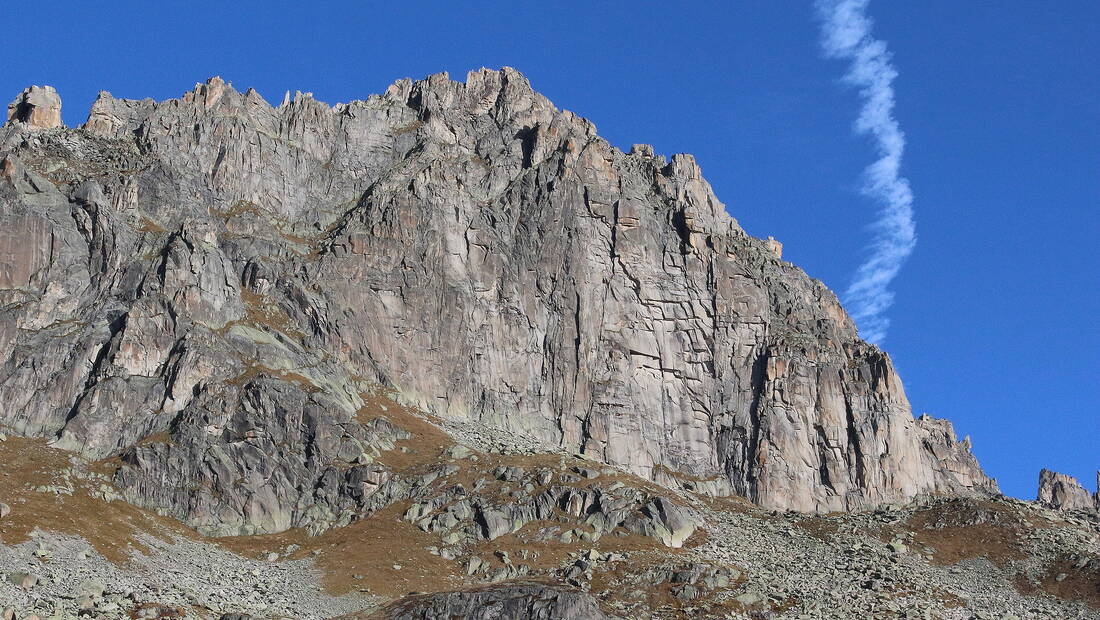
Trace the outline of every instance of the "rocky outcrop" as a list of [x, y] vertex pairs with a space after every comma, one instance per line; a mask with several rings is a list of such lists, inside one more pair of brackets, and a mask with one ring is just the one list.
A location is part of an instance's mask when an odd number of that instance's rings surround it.
[[127, 500], [172, 514], [210, 533], [251, 533], [340, 522], [367, 505], [367, 495], [388, 475], [357, 460], [393, 441], [400, 429], [370, 428], [356, 417], [363, 391], [380, 384], [396, 390], [402, 401], [451, 420], [471, 420], [614, 464], [652, 480], [746, 497], [766, 507], [804, 511], [852, 510], [930, 493], [955, 494], [996, 490], [947, 422], [914, 417], [888, 355], [863, 341], [831, 291], [779, 257], [777, 246], [747, 235], [715, 196], [690, 155], [663, 158], [642, 145], [625, 154], [601, 139], [590, 122], [553, 106], [513, 70], [471, 72], [463, 84], [440, 74], [420, 81], [402, 80], [364, 101], [329, 106], [301, 93], [276, 107], [215, 77], [173, 101], [121, 100], [102, 92], [81, 130], [37, 131], [23, 119], [0, 130], [0, 368], [0, 425], [95, 458], [118, 458], [116, 481]]
[[[650, 537], [671, 548], [680, 548], [701, 523], [687, 508], [665, 497], [657, 496], [619, 481], [608, 483], [597, 471], [576, 467], [564, 473], [546, 466], [528, 472], [520, 467], [497, 467], [492, 473], [496, 479], [480, 478], [471, 489], [456, 485], [437, 493], [421, 493], [404, 513], [403, 519], [418, 526], [421, 530], [442, 535], [445, 545], [461, 544], [466, 541], [493, 540], [519, 531], [533, 522], [558, 523], [562, 525], [542, 527], [536, 535], [537, 539], [548, 540], [595, 542], [608, 535], [622, 535], [628, 532]], [[448, 556], [457, 554], [445, 546], [443, 550]]]
[[[1076, 478], [1063, 474], [1044, 469], [1040, 473], [1037, 501], [1047, 507], [1064, 510], [1085, 509], [1091, 509], [1100, 510], [1100, 491], [1090, 494], [1079, 482]], [[1100, 484], [1100, 471], [1097, 475], [1098, 486]]]
[[40, 128], [49, 129], [63, 126], [60, 115], [61, 109], [61, 100], [55, 89], [50, 86], [31, 86], [26, 89], [14, 100], [8, 106], [8, 124], [19, 123], [31, 128]]
[[581, 591], [557, 585], [535, 582], [513, 582], [504, 584], [458, 591], [409, 596], [396, 602], [371, 617], [380, 620], [427, 620], [441, 618], [465, 618], [475, 620], [486, 620], [500, 618], [531, 620], [603, 620], [615, 617], [604, 614], [595, 599]]

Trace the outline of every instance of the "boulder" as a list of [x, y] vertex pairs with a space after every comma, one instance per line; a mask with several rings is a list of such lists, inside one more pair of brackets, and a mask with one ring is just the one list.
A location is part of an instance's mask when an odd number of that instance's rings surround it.
[[660, 539], [667, 547], [678, 548], [694, 533], [697, 525], [695, 520], [687, 509], [677, 505], [666, 499], [658, 497], [649, 502], [642, 510], [642, 518], [632, 518], [628, 523], [628, 527], [638, 533]]
[[26, 591], [30, 590], [37, 584], [39, 579], [37, 575], [31, 573], [20, 571], [8, 573], [8, 581], [14, 585]]

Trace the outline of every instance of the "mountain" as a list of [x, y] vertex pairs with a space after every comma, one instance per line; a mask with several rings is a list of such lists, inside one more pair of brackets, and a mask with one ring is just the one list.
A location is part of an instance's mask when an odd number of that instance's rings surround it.
[[[435, 535], [434, 553], [419, 566], [427, 590], [440, 589], [453, 562], [491, 582], [554, 575], [577, 586], [596, 562], [615, 562], [623, 550], [596, 553], [580, 571], [520, 566], [514, 555], [546, 537], [566, 546], [625, 536], [660, 557], [702, 544], [714, 515], [735, 506], [754, 515], [849, 512], [924, 502], [996, 502], [997, 488], [947, 422], [913, 414], [888, 355], [864, 341], [832, 291], [781, 257], [781, 244], [748, 236], [714, 194], [689, 154], [666, 159], [644, 144], [623, 153], [598, 136], [592, 122], [554, 106], [513, 69], [471, 71], [463, 84], [441, 74], [393, 83], [384, 94], [332, 107], [300, 92], [275, 108], [252, 90], [242, 93], [215, 77], [171, 101], [123, 100], [101, 92], [81, 129], [62, 127], [59, 96], [50, 87], [31, 87], [13, 101], [0, 141], [0, 425], [23, 450], [43, 451], [58, 462], [43, 488], [74, 492], [101, 510], [123, 502], [180, 521], [205, 537], [293, 540], [272, 561], [294, 556], [321, 540], [343, 540], [385, 518], [417, 532], [378, 534], [379, 541]], [[393, 603], [392, 617], [471, 616], [497, 604], [537, 617], [598, 617], [592, 600], [537, 581]], [[649, 579], [719, 594], [743, 580], [745, 571], [710, 562]], [[541, 533], [501, 556], [470, 551], [534, 527]], [[748, 597], [726, 611], [751, 609], [767, 600]], [[996, 505], [968, 527], [1011, 509]], [[405, 593], [375, 584], [387, 602]]]

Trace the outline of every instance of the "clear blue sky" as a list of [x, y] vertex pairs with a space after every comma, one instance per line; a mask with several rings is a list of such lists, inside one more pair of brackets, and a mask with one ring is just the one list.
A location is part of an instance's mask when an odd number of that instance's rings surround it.
[[[66, 123], [80, 124], [99, 89], [124, 97], [172, 98], [215, 73], [278, 102], [286, 89], [309, 91], [330, 104], [381, 92], [393, 80], [446, 70], [460, 80], [472, 68], [515, 66], [559, 106], [586, 116], [616, 146], [651, 142], [660, 153], [694, 152], [721, 199], [752, 235], [773, 235], [785, 243], [785, 257], [840, 291], [864, 256], [875, 206], [858, 193], [862, 169], [875, 157], [869, 141], [850, 132], [859, 97], [839, 83], [845, 64], [822, 59], [810, 2], [578, 2], [346, 3], [210, 2], [19, 3], [4, 10], [5, 61], [0, 70], [0, 95], [10, 98], [29, 83], [55, 85], [63, 96]], [[919, 243], [894, 286], [897, 296], [886, 346], [903, 375], [914, 410], [952, 419], [961, 435], [971, 434], [980, 460], [1008, 494], [1033, 498], [1040, 466], [1081, 477], [1090, 490], [1100, 461], [1100, 261], [1097, 257], [1100, 216], [1100, 6], [1095, 0], [975, 2], [874, 0], [870, 6], [876, 36], [888, 42], [898, 71], [896, 116], [909, 139], [903, 171], [914, 186]]]

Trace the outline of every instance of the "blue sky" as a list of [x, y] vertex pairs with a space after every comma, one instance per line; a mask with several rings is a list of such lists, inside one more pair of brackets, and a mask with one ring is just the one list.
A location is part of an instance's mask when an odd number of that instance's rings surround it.
[[[693, 152], [719, 196], [747, 230], [758, 236], [773, 235], [785, 244], [785, 257], [842, 292], [866, 254], [877, 206], [859, 192], [863, 168], [876, 158], [872, 141], [851, 131], [861, 103], [857, 92], [841, 84], [846, 62], [824, 59], [810, 2], [501, 2], [431, 3], [127, 2], [103, 3], [63, 2], [22, 4], [5, 12], [6, 62], [0, 69], [0, 95], [10, 98], [28, 84], [53, 84], [63, 96], [66, 123], [80, 124], [99, 89], [124, 97], [173, 98], [210, 75], [220, 75], [239, 88], [254, 87], [273, 102], [287, 89], [309, 91], [331, 104], [380, 92], [395, 79], [446, 71], [460, 79], [473, 68], [515, 66], [559, 106], [588, 117], [613, 144], [652, 143], [660, 153]], [[874, 35], [887, 42], [897, 71], [895, 115], [908, 140], [902, 171], [914, 189], [918, 244], [892, 287], [896, 297], [885, 347], [901, 372], [915, 410], [954, 420], [960, 435], [971, 434], [979, 460], [1009, 495], [1033, 498], [1040, 466], [1079, 476], [1091, 490], [1100, 459], [1100, 261], [1096, 253], [1100, 215], [1100, 6], [1095, 0], [873, 2]]]

